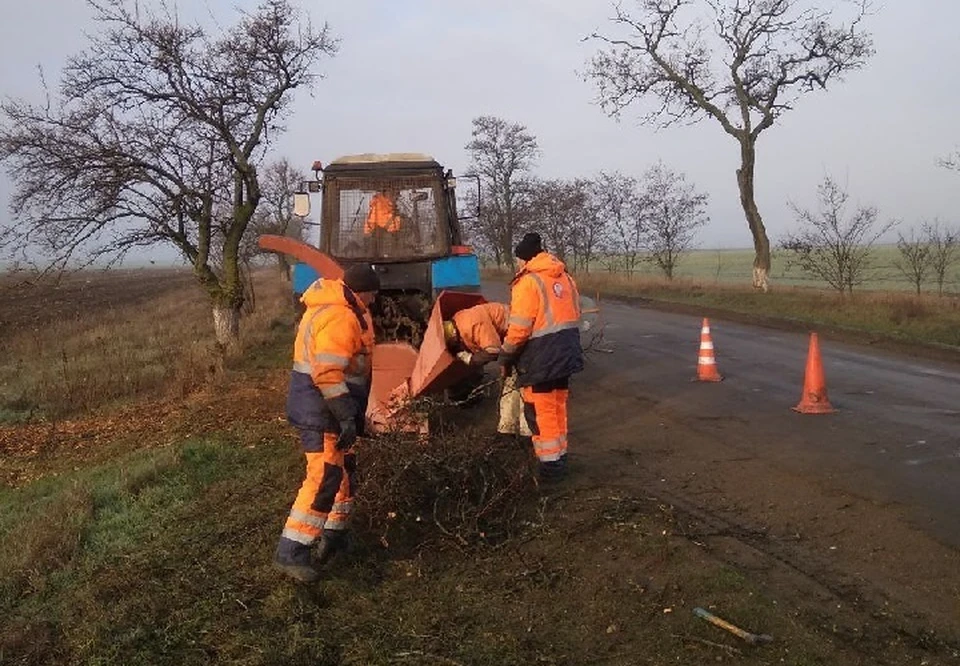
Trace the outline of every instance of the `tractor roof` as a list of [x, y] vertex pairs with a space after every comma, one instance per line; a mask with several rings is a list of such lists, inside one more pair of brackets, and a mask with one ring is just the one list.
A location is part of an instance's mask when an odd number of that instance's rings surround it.
[[366, 153], [339, 157], [327, 165], [324, 172], [384, 169], [398, 170], [415, 169], [442, 169], [441, 165], [431, 156], [419, 153], [389, 153], [383, 154]]

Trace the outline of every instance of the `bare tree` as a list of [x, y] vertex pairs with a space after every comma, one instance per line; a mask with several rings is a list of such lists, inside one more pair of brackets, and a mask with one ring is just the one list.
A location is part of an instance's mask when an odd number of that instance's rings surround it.
[[926, 238], [918, 236], [912, 228], [908, 237], [902, 233], [898, 234], [897, 247], [901, 257], [894, 261], [894, 265], [910, 282], [914, 286], [917, 296], [921, 293], [922, 285], [931, 267], [931, 256], [930, 246]]
[[571, 263], [571, 269], [578, 265], [578, 237], [582, 233], [587, 201], [587, 182], [580, 179], [571, 181], [559, 179], [531, 181], [531, 191], [528, 207], [529, 228], [540, 233], [550, 251], [563, 261]]
[[951, 154], [937, 161], [943, 167], [951, 170], [960, 172], [960, 149], [957, 149]]
[[[594, 191], [597, 210], [607, 229], [606, 249], [610, 257], [609, 261], [618, 263], [629, 276], [633, 274], [640, 260], [640, 254], [643, 248], [643, 223], [644, 203], [640, 195], [636, 179], [617, 172], [601, 172], [595, 180]], [[610, 269], [615, 267], [611, 262]]]
[[[738, 142], [741, 163], [736, 173], [741, 203], [753, 240], [755, 251], [753, 285], [767, 291], [771, 249], [763, 221], [756, 204], [754, 179], [757, 139], [806, 92], [823, 88], [846, 72], [860, 68], [873, 53], [870, 37], [860, 27], [867, 10], [867, 0], [857, 0], [855, 12], [847, 25], [836, 23], [833, 11], [805, 8], [799, 0], [638, 0], [635, 15], [615, 4], [615, 37], [594, 33], [591, 37], [608, 45], [590, 61], [586, 76], [596, 84], [602, 109], [618, 118], [627, 107], [646, 98], [657, 99], [656, 107], [641, 121], [665, 126], [710, 117]], [[699, 16], [713, 14], [712, 35]]]
[[783, 249], [792, 253], [792, 259], [803, 271], [821, 279], [834, 289], [842, 293], [852, 293], [854, 287], [864, 283], [869, 266], [872, 247], [881, 236], [895, 226], [895, 220], [878, 225], [878, 210], [871, 206], [858, 206], [848, 218], [846, 213], [849, 195], [835, 180], [827, 176], [818, 188], [819, 211], [812, 212], [790, 204], [801, 226], [799, 231], [790, 234], [782, 244]]
[[523, 124], [509, 122], [495, 116], [481, 116], [473, 119], [472, 139], [465, 147], [471, 154], [472, 168], [483, 179], [485, 186], [484, 204], [481, 209], [481, 216], [475, 228], [475, 233], [484, 236], [493, 253], [498, 266], [511, 265], [514, 238], [518, 230], [518, 210], [522, 193], [519, 183], [534, 165], [539, 153], [536, 139]]
[[930, 264], [938, 286], [938, 295], [942, 296], [948, 273], [954, 265], [960, 258], [960, 230], [946, 228], [939, 220], [923, 223], [922, 232], [930, 251]]
[[607, 225], [607, 220], [603, 214], [601, 197], [597, 179], [592, 179], [587, 181], [577, 181], [583, 189], [584, 197], [574, 239], [574, 250], [578, 260], [576, 269], [589, 273], [592, 265], [600, 251], [608, 230]]
[[[293, 214], [293, 196], [295, 192], [300, 191], [302, 184], [307, 178], [305, 174], [292, 167], [287, 159], [283, 158], [268, 165], [262, 175], [261, 193], [262, 198], [261, 205], [252, 224], [252, 233], [247, 235], [254, 247], [257, 235], [268, 234], [301, 238], [304, 226], [302, 219]], [[277, 259], [281, 277], [289, 283], [291, 266], [286, 256], [278, 253], [274, 255]]]
[[87, 49], [71, 59], [61, 75], [60, 98], [38, 105], [8, 99], [0, 108], [0, 155], [17, 187], [11, 206], [17, 222], [1, 233], [0, 241], [6, 248], [41, 251], [53, 265], [63, 267], [80, 256], [116, 261], [133, 248], [172, 243], [191, 264], [199, 282], [211, 299], [216, 337], [224, 347], [237, 341], [244, 288], [240, 255], [243, 239], [263, 195], [258, 167], [270, 143], [280, 131], [294, 91], [315, 81], [314, 65], [323, 56], [334, 55], [338, 46], [325, 25], [318, 29], [303, 21], [288, 0], [266, 0], [222, 34], [210, 35], [201, 26], [185, 23], [168, 4], [156, 13], [128, 0], [88, 0], [101, 31], [90, 36]]
[[685, 174], [676, 172], [660, 162], [647, 170], [643, 177], [643, 199], [647, 204], [643, 219], [643, 246], [648, 254], [648, 259], [657, 265], [667, 279], [672, 279], [680, 256], [691, 247], [697, 231], [710, 220], [705, 210], [709, 195], [697, 192], [694, 185], [686, 182]]

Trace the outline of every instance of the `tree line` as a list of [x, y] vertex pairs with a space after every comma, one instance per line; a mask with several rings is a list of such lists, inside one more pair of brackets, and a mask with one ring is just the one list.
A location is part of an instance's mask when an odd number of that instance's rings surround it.
[[692, 246], [697, 231], [707, 223], [707, 195], [688, 182], [685, 175], [660, 162], [650, 165], [639, 178], [615, 171], [601, 172], [593, 178], [545, 179], [533, 173], [540, 153], [536, 138], [524, 125], [491, 116], [474, 118], [471, 142], [466, 145], [474, 172], [482, 178], [483, 186], [479, 217], [467, 226], [477, 250], [498, 266], [512, 265], [514, 244], [524, 232], [535, 231], [540, 233], [550, 251], [575, 270], [588, 272], [599, 262], [611, 270], [621, 270], [631, 274], [637, 270], [641, 261], [650, 261], [668, 278], [672, 278], [681, 255]]
[[929, 279], [933, 279], [941, 297], [951, 269], [960, 262], [960, 230], [938, 220], [924, 221], [906, 231], [900, 230], [904, 223], [894, 219], [882, 220], [878, 209], [870, 204], [849, 208], [849, 192], [835, 179], [827, 175], [818, 188], [818, 207], [812, 210], [791, 204], [798, 226], [783, 239], [779, 246], [787, 255], [788, 264], [795, 264], [804, 272], [823, 281], [831, 288], [841, 293], [852, 293], [854, 288], [864, 284], [875, 261], [874, 247], [885, 234], [897, 230], [897, 256], [893, 266], [907, 279], [918, 295]]

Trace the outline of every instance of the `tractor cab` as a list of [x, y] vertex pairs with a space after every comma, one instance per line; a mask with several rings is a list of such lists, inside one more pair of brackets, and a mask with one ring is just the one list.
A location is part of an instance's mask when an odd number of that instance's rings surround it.
[[[306, 183], [305, 191], [295, 195], [295, 213], [302, 216], [309, 215], [312, 193], [321, 193], [319, 251], [344, 267], [360, 261], [373, 264], [381, 279], [381, 294], [373, 308], [378, 340], [404, 340], [418, 347], [435, 298], [443, 290], [478, 292], [480, 287], [479, 262], [472, 249], [464, 245], [455, 194], [456, 178], [430, 156], [416, 153], [392, 153], [388, 154], [364, 154], [341, 157], [326, 165], [314, 162], [315, 180]], [[302, 285], [315, 279], [308, 266], [298, 265], [294, 271]]]

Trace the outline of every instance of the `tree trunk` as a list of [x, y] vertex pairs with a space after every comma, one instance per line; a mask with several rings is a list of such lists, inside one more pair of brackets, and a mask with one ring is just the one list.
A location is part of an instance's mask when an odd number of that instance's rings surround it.
[[240, 306], [229, 306], [213, 305], [213, 311], [214, 329], [217, 342], [221, 348], [233, 350], [239, 346], [239, 338]]
[[277, 254], [278, 266], [281, 278], [282, 281], [287, 283], [291, 282], [291, 265], [285, 256], [281, 254]]
[[771, 266], [770, 249], [769, 242], [763, 222], [755, 201], [754, 177], [755, 167], [755, 140], [749, 137], [741, 139], [741, 166], [736, 173], [742, 207], [753, 238], [755, 253], [753, 268], [753, 287], [766, 293], [769, 289], [769, 271]]

